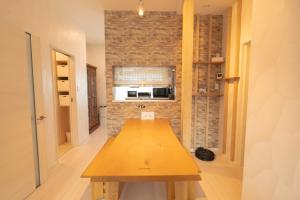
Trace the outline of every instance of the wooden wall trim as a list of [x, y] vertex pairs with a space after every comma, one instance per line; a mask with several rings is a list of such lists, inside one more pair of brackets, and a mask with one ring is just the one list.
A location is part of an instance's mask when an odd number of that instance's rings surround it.
[[[236, 138], [237, 114], [237, 101], [238, 95], [239, 79], [234, 79], [230, 81], [226, 81], [225, 86], [224, 116], [224, 130], [223, 151], [233, 162], [235, 158]], [[226, 77], [238, 77], [239, 71], [240, 48], [241, 22], [241, 16], [242, 0], [238, 0], [228, 11], [228, 36], [227, 40], [226, 71]]]
[[[230, 66], [230, 62], [231, 58], [230, 54], [231, 44], [231, 39], [232, 15], [232, 8], [229, 8], [227, 12], [227, 29], [226, 48], [226, 62], [225, 73], [225, 77], [229, 77], [230, 73], [230, 69], [229, 71]], [[229, 98], [228, 94], [229, 88], [229, 82], [225, 82], [224, 102], [224, 115], [223, 134], [223, 149], [222, 149], [224, 154], [226, 153], [227, 143], [227, 124], [228, 108], [228, 104]]]
[[96, 69], [97, 71], [97, 67], [93, 65], [87, 63], [87, 65], [86, 63], [87, 67]]
[[[232, 120], [232, 131], [230, 157], [231, 161], [234, 161], [235, 157], [235, 152], [236, 142], [235, 144], [236, 139], [237, 113], [237, 108], [238, 88], [238, 81], [234, 81], [234, 87], [233, 102], [233, 106], [232, 115], [233, 113]], [[234, 69], [234, 76], [238, 76], [239, 74], [240, 47], [241, 23], [241, 18], [242, 4], [242, 0], [238, 1], [237, 16], [237, 25], [236, 32], [237, 30], [236, 41], [237, 39], [236, 46], [236, 53]]]
[[192, 84], [193, 62], [193, 57], [194, 53], [193, 49], [194, 19], [194, 0], [183, 0], [183, 21], [182, 44], [182, 91], [181, 114], [181, 122], [182, 126], [181, 126], [183, 142], [184, 146], [188, 149], [192, 148], [191, 147], [192, 122]]

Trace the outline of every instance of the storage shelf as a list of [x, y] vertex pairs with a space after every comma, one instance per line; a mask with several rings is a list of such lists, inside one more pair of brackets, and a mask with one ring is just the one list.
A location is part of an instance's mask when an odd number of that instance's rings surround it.
[[225, 95], [223, 94], [197, 94], [193, 93], [193, 96], [196, 97], [221, 97]]
[[215, 65], [220, 65], [226, 63], [224, 62], [214, 62], [202, 61], [198, 61], [200, 62], [195, 62], [192, 64], [197, 65], [201, 65], [199, 64], [208, 65], [208, 64]]
[[235, 81], [240, 79], [240, 77], [227, 77], [222, 80], [229, 81]]
[[68, 61], [58, 60], [60, 61], [56, 61], [56, 64], [59, 65], [68, 65]]

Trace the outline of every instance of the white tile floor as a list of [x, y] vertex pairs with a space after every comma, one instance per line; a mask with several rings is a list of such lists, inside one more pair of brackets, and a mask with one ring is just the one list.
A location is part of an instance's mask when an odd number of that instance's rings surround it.
[[[78, 147], [73, 148], [62, 156], [59, 160], [57, 165], [52, 169], [46, 182], [29, 196], [27, 199], [32, 200], [75, 200], [79, 199], [84, 200], [90, 200], [90, 195], [89, 180], [87, 179], [80, 178], [80, 176], [88, 164], [107, 140], [105, 130], [100, 128], [94, 133], [90, 137], [86, 143]], [[226, 161], [223, 157], [219, 157], [213, 162], [207, 162], [197, 161], [199, 164], [202, 171], [201, 175], [203, 180], [199, 182], [198, 195], [200, 197], [196, 200], [240, 200], [241, 188], [241, 170], [237, 167]], [[121, 196], [120, 200], [165, 200], [166, 198], [165, 183], [131, 183], [125, 185]], [[206, 197], [203, 197], [202, 190], [205, 194]]]

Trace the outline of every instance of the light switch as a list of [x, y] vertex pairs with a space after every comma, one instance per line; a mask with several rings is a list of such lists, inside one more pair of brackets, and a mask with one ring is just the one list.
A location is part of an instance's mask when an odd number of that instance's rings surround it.
[[215, 90], [219, 90], [220, 88], [218, 83], [215, 83]]
[[141, 119], [144, 120], [154, 120], [155, 118], [155, 113], [153, 112], [141, 112]]

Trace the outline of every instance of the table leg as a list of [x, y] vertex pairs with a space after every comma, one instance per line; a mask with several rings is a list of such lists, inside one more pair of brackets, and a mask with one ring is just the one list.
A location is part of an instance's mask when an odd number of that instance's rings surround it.
[[198, 182], [192, 181], [190, 182], [188, 182], [188, 200], [196, 200], [196, 183]]
[[175, 182], [175, 200], [194, 200], [196, 199], [195, 190], [195, 183], [197, 182], [187, 182], [181, 181], [183, 182]]
[[120, 191], [119, 183], [117, 182], [109, 182], [105, 183], [105, 198], [106, 196], [105, 200], [119, 200], [119, 189]]
[[104, 188], [104, 183], [102, 182], [91, 182], [91, 190], [92, 194], [91, 197], [92, 195], [92, 200], [97, 200], [103, 198], [104, 198], [104, 192], [103, 194]]
[[175, 200], [175, 187], [174, 182], [166, 182], [167, 199], [168, 200]]
[[92, 200], [113, 200], [119, 200], [119, 183], [117, 182], [104, 182], [106, 183], [100, 182], [91, 182], [92, 196]]

